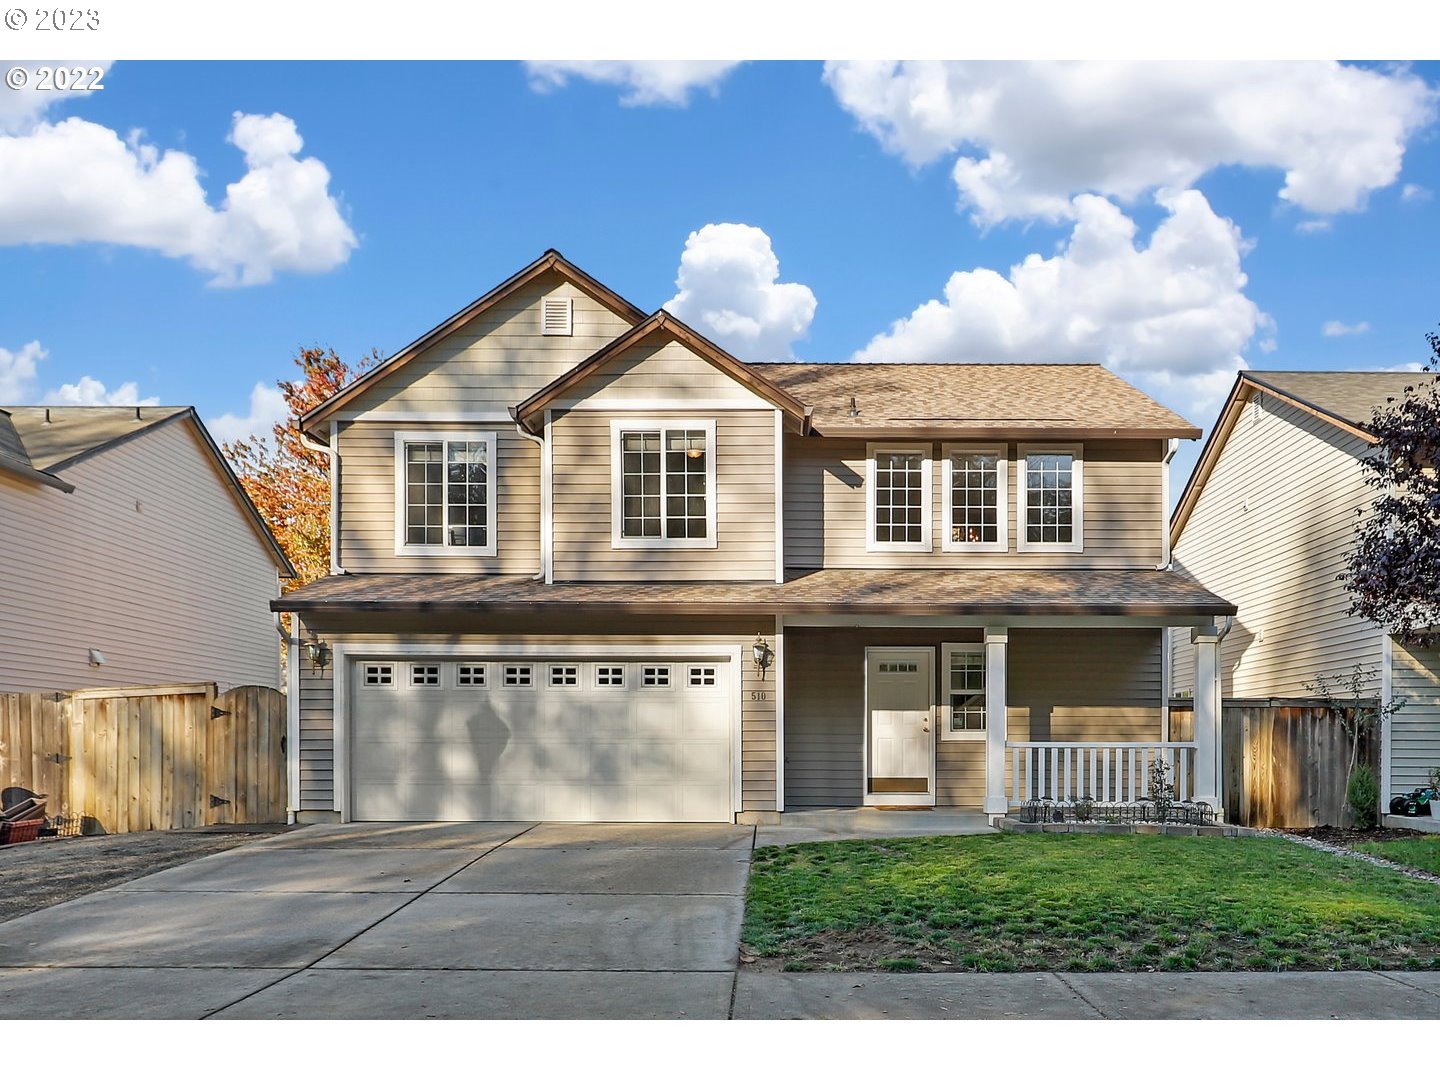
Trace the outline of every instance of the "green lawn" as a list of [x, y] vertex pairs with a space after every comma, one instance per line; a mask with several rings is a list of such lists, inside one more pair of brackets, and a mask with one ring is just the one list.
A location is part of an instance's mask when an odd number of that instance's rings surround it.
[[1359, 842], [1352, 845], [1353, 849], [1436, 874], [1440, 874], [1440, 836], [1413, 839]]
[[1440, 887], [1281, 840], [1089, 835], [1003, 835], [835, 842], [756, 850], [742, 937], [747, 952], [794, 970], [1087, 971], [1126, 970], [1301, 970], [1440, 968]]

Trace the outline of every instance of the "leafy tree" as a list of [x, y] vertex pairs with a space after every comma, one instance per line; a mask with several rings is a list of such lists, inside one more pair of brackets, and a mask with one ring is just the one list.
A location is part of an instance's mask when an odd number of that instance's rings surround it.
[[1352, 595], [1350, 611], [1385, 626], [1394, 636], [1421, 646], [1432, 645], [1440, 635], [1440, 503], [1440, 377], [1440, 334], [1427, 334], [1432, 355], [1421, 376], [1398, 397], [1375, 409], [1368, 428], [1379, 440], [1376, 451], [1363, 460], [1367, 483], [1380, 492], [1368, 512], [1362, 511], [1353, 546], [1340, 579]]
[[222, 444], [222, 450], [245, 489], [297, 571], [297, 576], [286, 585], [289, 590], [329, 574], [329, 510], [330, 492], [328, 455], [308, 449], [301, 441], [298, 418], [380, 361], [374, 350], [352, 367], [331, 349], [302, 348], [293, 359], [301, 374], [295, 380], [276, 382], [290, 412], [287, 419], [274, 425], [270, 441], [255, 436]]
[[1377, 728], [1405, 706], [1405, 699], [1394, 697], [1384, 702], [1367, 696], [1367, 689], [1377, 681], [1377, 668], [1357, 664], [1346, 676], [1321, 673], [1306, 688], [1320, 698], [1339, 723], [1349, 742], [1350, 754], [1345, 783], [1347, 802], [1353, 813], [1356, 826], [1365, 830], [1375, 827], [1378, 801], [1378, 781], [1369, 765], [1358, 760], [1362, 738]]

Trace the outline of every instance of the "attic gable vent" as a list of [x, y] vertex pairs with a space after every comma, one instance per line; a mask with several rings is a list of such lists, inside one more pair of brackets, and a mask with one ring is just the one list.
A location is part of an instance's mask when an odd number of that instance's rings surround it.
[[571, 297], [552, 296], [542, 298], [541, 319], [542, 324], [541, 331], [543, 336], [571, 336], [573, 332], [572, 301]]

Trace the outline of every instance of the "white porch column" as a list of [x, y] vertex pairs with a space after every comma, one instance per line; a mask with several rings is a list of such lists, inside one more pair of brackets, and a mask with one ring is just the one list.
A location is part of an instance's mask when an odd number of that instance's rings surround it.
[[1007, 692], [1007, 661], [1008, 627], [1002, 626], [985, 627], [984, 636], [986, 664], [986, 795], [984, 803], [984, 812], [992, 818], [1004, 816], [1008, 809], [1006, 790]]
[[1191, 631], [1195, 649], [1193, 739], [1196, 745], [1194, 769], [1194, 800], [1208, 803], [1218, 810], [1222, 807], [1220, 757], [1221, 693], [1220, 662], [1220, 635], [1212, 629]]

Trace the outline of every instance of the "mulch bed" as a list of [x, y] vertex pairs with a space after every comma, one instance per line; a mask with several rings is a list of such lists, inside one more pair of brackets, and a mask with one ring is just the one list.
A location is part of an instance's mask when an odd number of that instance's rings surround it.
[[1381, 828], [1363, 830], [1350, 827], [1319, 826], [1306, 829], [1292, 829], [1280, 830], [1290, 835], [1299, 836], [1324, 842], [1348, 846], [1360, 842], [1416, 839], [1427, 834], [1415, 830], [1403, 829]]

